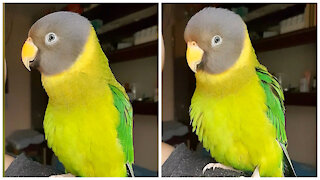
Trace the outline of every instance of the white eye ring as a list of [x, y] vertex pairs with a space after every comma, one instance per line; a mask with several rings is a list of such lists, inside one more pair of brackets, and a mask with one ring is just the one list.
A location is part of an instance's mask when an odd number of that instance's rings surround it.
[[58, 36], [54, 33], [52, 32], [48, 32], [50, 33], [46, 34], [45, 38], [45, 42], [47, 45], [51, 45], [55, 44], [58, 40]]
[[222, 42], [222, 37], [218, 35], [216, 35], [212, 38], [211, 42], [211, 46], [213, 47], [221, 44]]

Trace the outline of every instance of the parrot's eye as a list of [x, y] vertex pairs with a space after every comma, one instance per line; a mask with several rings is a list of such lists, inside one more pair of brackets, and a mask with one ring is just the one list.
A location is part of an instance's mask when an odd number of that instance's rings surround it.
[[51, 45], [57, 42], [58, 38], [55, 33], [51, 32], [47, 34], [45, 38], [45, 42], [47, 45]]
[[211, 43], [212, 48], [213, 47], [221, 44], [222, 42], [222, 38], [218, 35], [216, 35], [212, 38]]

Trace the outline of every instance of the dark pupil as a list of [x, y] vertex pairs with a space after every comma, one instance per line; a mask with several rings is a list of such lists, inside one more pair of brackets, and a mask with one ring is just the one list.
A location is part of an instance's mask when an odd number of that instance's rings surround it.
[[217, 43], [221, 40], [220, 39], [219, 37], [215, 37], [214, 42]]
[[49, 37], [49, 42], [53, 41], [55, 38], [56, 37], [52, 34], [50, 34]]

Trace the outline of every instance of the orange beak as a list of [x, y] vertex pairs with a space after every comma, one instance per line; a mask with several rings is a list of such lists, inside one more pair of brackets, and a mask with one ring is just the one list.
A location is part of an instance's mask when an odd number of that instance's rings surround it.
[[187, 43], [187, 49], [186, 56], [188, 64], [191, 70], [195, 73], [197, 72], [197, 66], [200, 62], [201, 63], [204, 51], [199, 47], [195, 41], [192, 41]]
[[30, 71], [31, 71], [30, 66], [30, 62], [33, 62], [37, 54], [38, 50], [37, 46], [35, 46], [32, 40], [32, 38], [28, 37], [28, 38], [25, 42], [22, 48], [22, 52], [21, 55], [24, 66]]

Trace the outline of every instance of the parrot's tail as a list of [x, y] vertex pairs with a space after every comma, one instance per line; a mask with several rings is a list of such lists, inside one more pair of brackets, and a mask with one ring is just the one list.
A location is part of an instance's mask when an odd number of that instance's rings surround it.
[[132, 163], [127, 162], [126, 165], [127, 166], [131, 177], [135, 177], [134, 174], [133, 168], [132, 167]]
[[284, 169], [283, 167], [284, 172], [284, 176], [287, 177], [296, 177], [296, 174], [294, 168], [292, 164], [288, 153], [286, 148], [284, 144], [280, 143], [279, 143], [283, 151], [283, 163]]

